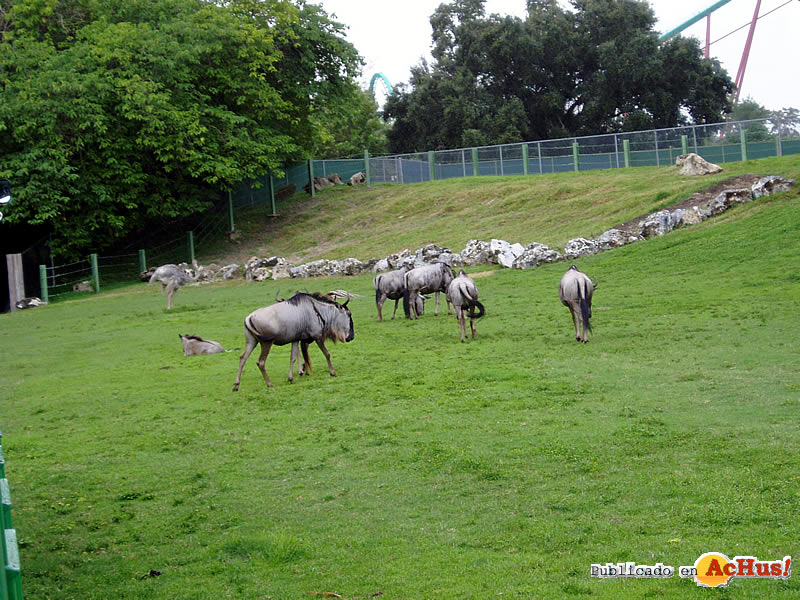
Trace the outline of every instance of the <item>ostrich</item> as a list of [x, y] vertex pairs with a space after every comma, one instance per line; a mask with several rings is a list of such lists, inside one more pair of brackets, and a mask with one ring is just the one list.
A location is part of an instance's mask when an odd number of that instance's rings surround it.
[[168, 296], [167, 308], [172, 309], [172, 298], [174, 293], [183, 285], [197, 280], [199, 268], [197, 261], [193, 259], [194, 275], [191, 275], [189, 271], [174, 264], [167, 264], [160, 266], [155, 270], [150, 278], [149, 283], [151, 284], [157, 281], [161, 283], [163, 287], [162, 291], [166, 292]]

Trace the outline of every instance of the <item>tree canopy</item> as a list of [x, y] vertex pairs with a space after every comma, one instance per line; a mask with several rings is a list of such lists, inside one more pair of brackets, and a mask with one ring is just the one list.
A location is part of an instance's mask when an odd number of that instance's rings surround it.
[[318, 6], [284, 0], [3, 0], [0, 12], [0, 135], [3, 141], [0, 177], [12, 180], [15, 204], [6, 213], [7, 223], [42, 226], [50, 232], [53, 251], [62, 254], [103, 248], [149, 222], [190, 215], [245, 179], [280, 170], [286, 162], [307, 157], [319, 142], [317, 112], [346, 110], [343, 106], [355, 101], [353, 82], [362, 62], [354, 47], [342, 37], [343, 26], [331, 20]]
[[654, 29], [655, 17], [648, 3], [638, 0], [572, 0], [572, 10], [563, 9], [556, 0], [527, 0], [528, 18], [484, 14], [484, 0], [457, 0], [439, 6], [431, 18], [433, 65], [422, 62], [412, 70], [409, 86], [401, 85], [385, 106], [385, 117], [394, 121], [389, 135], [390, 151], [402, 152], [654, 128], [720, 121], [730, 109], [731, 79], [716, 60], [704, 58], [696, 40], [677, 37], [661, 43]]

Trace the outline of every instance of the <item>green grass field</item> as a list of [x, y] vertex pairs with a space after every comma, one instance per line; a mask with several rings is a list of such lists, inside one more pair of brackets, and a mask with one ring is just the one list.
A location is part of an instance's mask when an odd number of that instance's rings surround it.
[[[171, 311], [155, 286], [139, 285], [1, 317], [0, 424], [20, 546], [26, 599], [287, 599], [335, 597], [396, 599], [537, 598], [800, 598], [799, 579], [734, 579], [726, 589], [708, 590], [682, 578], [604, 580], [588, 576], [591, 563], [691, 565], [705, 551], [771, 560], [800, 556], [799, 309], [800, 199], [796, 191], [737, 207], [712, 221], [578, 261], [580, 269], [599, 279], [590, 344], [576, 344], [568, 310], [558, 302], [557, 285], [568, 264], [560, 263], [526, 271], [472, 269], [488, 314], [477, 325], [479, 338], [461, 344], [456, 321], [444, 311], [434, 318], [431, 302], [421, 320], [377, 322], [371, 277], [254, 283], [237, 282], [182, 288]], [[276, 387], [268, 391], [251, 356], [238, 393], [231, 392], [240, 353], [184, 358], [178, 334], [191, 333], [234, 347], [243, 345], [242, 320], [252, 309], [270, 304], [280, 285], [283, 297], [295, 289], [346, 289], [364, 296], [351, 301], [356, 336], [350, 344], [329, 345], [339, 377], [330, 378], [319, 350], [311, 348], [314, 373], [288, 384], [289, 347], [273, 348], [266, 366]], [[584, 218], [600, 230], [641, 213], [614, 183], [640, 171], [605, 173], [607, 196], [620, 201]], [[664, 189], [648, 168], [643, 182], [629, 181], [654, 203], [679, 192], [663, 168]], [[799, 159], [749, 163], [741, 168], [796, 177]], [[554, 234], [527, 233], [523, 241], [555, 241], [582, 233], [561, 225]], [[562, 223], [570, 218], [554, 200], [540, 220]], [[397, 193], [436, 194], [446, 183], [408, 187]], [[555, 183], [574, 186], [582, 177], [567, 175]], [[381, 232], [346, 254], [366, 251]], [[457, 237], [444, 221], [441, 237]], [[384, 247], [383, 255], [408, 245]]]

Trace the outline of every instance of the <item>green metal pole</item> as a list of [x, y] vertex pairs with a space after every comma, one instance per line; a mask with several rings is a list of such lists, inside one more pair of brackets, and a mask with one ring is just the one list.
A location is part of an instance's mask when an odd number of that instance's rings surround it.
[[746, 136], [746, 130], [742, 129], [741, 132], [741, 147], [742, 161], [748, 161], [748, 156]]
[[98, 261], [98, 257], [96, 253], [92, 253], [94, 254], [90, 254], [90, 259], [95, 291], [96, 293], [100, 291], [100, 283]]
[[41, 298], [47, 304], [49, 297], [47, 279], [47, 269], [45, 265], [39, 265], [40, 276]]
[[580, 170], [579, 151], [579, 146], [577, 142], [574, 142], [572, 146], [573, 154], [574, 167], [574, 171], [577, 172]]
[[191, 263], [195, 260], [195, 255], [194, 238], [193, 231], [187, 231], [187, 238], [189, 257]]
[[429, 175], [430, 182], [435, 179], [435, 156], [434, 151], [428, 151]]
[[273, 180], [270, 173], [267, 177], [268, 184], [269, 194], [272, 210], [272, 216], [276, 216], [276, 211], [274, 191], [274, 187]]
[[310, 194], [313, 199], [315, 195], [313, 168], [313, 159], [309, 159], [307, 162], [308, 178], [310, 189]]
[[146, 262], [146, 253], [144, 249], [140, 249], [139, 252], [139, 258], [140, 272], [144, 273], [147, 269]]
[[625, 168], [629, 168], [631, 162], [630, 141], [627, 139], [623, 140], [623, 144], [624, 162]]
[[681, 135], [681, 140], [682, 154], [686, 155], [687, 153], [688, 155], [688, 136], [686, 135]]
[[229, 232], [235, 231], [234, 220], [234, 209], [233, 204], [232, 193], [229, 189], [227, 196], [228, 196], [228, 216]]
[[370, 161], [368, 149], [364, 149], [364, 171], [366, 179], [366, 187], [371, 187], [371, 182]]
[[479, 172], [478, 152], [478, 148], [472, 148], [472, 158], [473, 172], [473, 176], [478, 176]]
[[529, 175], [528, 168], [528, 148], [527, 144], [523, 144], [522, 147], [523, 169], [523, 175]]

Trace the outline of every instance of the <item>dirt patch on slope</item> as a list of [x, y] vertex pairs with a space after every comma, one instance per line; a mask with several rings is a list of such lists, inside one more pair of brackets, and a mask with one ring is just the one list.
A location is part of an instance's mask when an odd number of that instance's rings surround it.
[[[702, 206], [704, 207], [721, 193], [726, 190], [749, 188], [764, 176], [753, 174], [746, 174], [730, 178], [706, 189], [694, 193], [687, 199], [667, 208], [671, 211], [678, 209], [689, 209], [696, 206]], [[647, 215], [642, 215], [615, 228], [628, 233], [635, 235], [639, 234], [639, 224]]]

